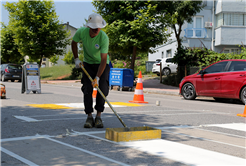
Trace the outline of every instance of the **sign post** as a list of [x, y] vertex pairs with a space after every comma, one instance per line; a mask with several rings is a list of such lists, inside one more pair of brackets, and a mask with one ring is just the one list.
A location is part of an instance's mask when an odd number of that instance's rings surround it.
[[33, 93], [37, 93], [36, 92], [40, 94], [41, 93], [41, 89], [40, 74], [39, 65], [36, 63], [30, 63], [28, 62], [23, 65], [22, 80], [22, 89], [21, 93], [27, 92], [25, 93], [28, 94], [32, 91]]

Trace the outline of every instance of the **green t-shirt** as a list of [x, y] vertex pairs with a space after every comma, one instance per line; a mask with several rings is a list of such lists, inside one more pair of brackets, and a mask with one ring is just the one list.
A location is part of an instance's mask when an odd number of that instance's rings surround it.
[[[101, 53], [108, 53], [109, 41], [108, 37], [104, 31], [103, 33], [102, 29], [97, 36], [93, 38], [90, 37], [89, 32], [89, 28], [86, 27], [82, 27], [78, 29], [73, 37], [74, 42], [78, 42], [82, 41], [83, 45], [84, 55], [84, 59], [83, 61], [90, 64], [100, 64], [101, 62]], [[107, 64], [109, 64], [109, 57], [107, 54]]]

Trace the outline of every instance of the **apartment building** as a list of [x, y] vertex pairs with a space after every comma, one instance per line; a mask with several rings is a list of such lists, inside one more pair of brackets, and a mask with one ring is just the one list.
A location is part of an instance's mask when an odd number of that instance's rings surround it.
[[[242, 49], [238, 46], [244, 44], [246, 47], [246, 0], [203, 0], [203, 5], [205, 6], [197, 15], [193, 17], [193, 23], [185, 23], [182, 27], [182, 31], [180, 36], [183, 40], [182, 45], [186, 47], [205, 47], [213, 50], [217, 52], [222, 52], [227, 53], [234, 52], [238, 52]], [[149, 62], [153, 62], [157, 59], [165, 58], [174, 56], [177, 49], [177, 41], [173, 32], [168, 42], [155, 48], [156, 53], [150, 54], [149, 52], [148, 59]], [[170, 27], [167, 32], [170, 33], [173, 31]]]

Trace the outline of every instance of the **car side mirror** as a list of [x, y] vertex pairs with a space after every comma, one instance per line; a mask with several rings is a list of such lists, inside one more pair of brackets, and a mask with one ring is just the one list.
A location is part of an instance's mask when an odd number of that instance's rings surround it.
[[202, 70], [198, 73], [201, 74], [202, 76], [207, 73], [205, 70]]

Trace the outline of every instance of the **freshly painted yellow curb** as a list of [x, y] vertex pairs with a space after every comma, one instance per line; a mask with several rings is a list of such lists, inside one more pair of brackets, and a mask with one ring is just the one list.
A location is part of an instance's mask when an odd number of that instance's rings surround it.
[[66, 107], [61, 105], [51, 104], [28, 104], [28, 106], [40, 108], [45, 109], [70, 109], [70, 107]]
[[138, 106], [142, 106], [142, 105], [130, 103], [118, 102], [110, 102], [112, 106], [113, 105], [117, 105], [128, 106], [133, 106], [131, 107]]
[[151, 127], [146, 126], [144, 127], [139, 127], [121, 128], [106, 128], [105, 138], [112, 141], [119, 142], [125, 142], [141, 140], [158, 139], [162, 138], [161, 137], [161, 131], [160, 129], [156, 129]]

